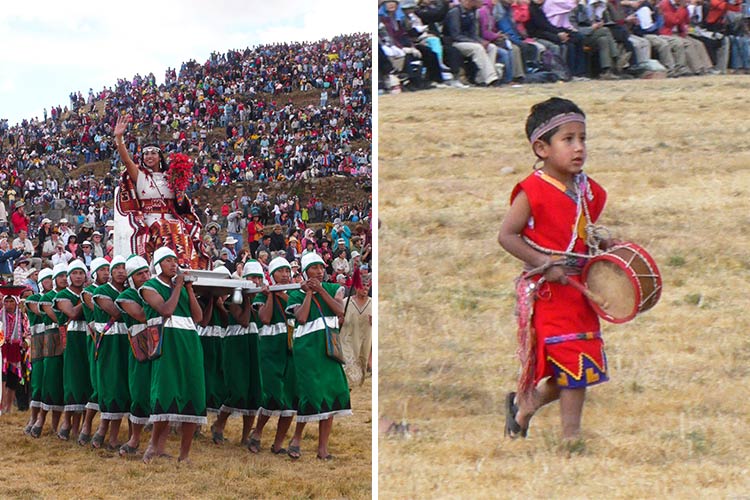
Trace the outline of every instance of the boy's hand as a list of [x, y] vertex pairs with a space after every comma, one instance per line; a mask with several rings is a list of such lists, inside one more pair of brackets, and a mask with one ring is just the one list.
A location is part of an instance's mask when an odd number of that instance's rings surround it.
[[544, 273], [544, 277], [547, 282], [559, 283], [565, 285], [563, 284], [567, 284], [568, 280], [562, 266], [556, 265], [551, 267]]

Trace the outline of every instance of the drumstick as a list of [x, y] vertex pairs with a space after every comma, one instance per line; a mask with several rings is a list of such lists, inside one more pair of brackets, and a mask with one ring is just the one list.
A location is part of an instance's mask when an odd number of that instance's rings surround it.
[[568, 279], [567, 283], [575, 288], [587, 297], [587, 298], [595, 303], [602, 308], [605, 309], [608, 307], [608, 303], [581, 283], [572, 279]]

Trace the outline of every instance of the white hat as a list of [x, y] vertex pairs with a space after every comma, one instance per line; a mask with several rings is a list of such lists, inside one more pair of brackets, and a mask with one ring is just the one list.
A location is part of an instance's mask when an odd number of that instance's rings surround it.
[[92, 236], [102, 236], [102, 233], [97, 230], [92, 233]]
[[128, 282], [131, 287], [135, 288], [135, 284], [133, 280], [132, 276], [137, 273], [144, 269], [149, 270], [149, 265], [145, 258], [138, 255], [132, 255], [126, 260], [125, 266]]
[[46, 279], [52, 278], [54, 272], [50, 269], [45, 267], [45, 268], [40, 271], [39, 274], [37, 284], [41, 287], [42, 282]]
[[69, 262], [67, 270], [68, 274], [68, 286], [71, 286], [72, 284], [70, 277], [70, 273], [75, 270], [80, 270], [87, 274], [88, 270], [85, 264], [80, 260], [76, 259]]
[[325, 263], [321, 256], [314, 252], [309, 252], [302, 256], [301, 260], [301, 264], [302, 272], [305, 273], [310, 266], [316, 264], [321, 264], [325, 266]]
[[234, 245], [236, 244], [238, 240], [231, 236], [228, 236], [224, 242], [224, 245]]
[[105, 266], [109, 268], [110, 264], [107, 260], [101, 257], [96, 257], [98, 258], [93, 259], [90, 265], [90, 276], [94, 280], [96, 272], [100, 269]]
[[93, 247], [93, 245], [89, 240], [85, 240], [80, 244], [83, 246], [87, 245], [85, 246]]
[[161, 261], [168, 257], [178, 258], [172, 249], [168, 247], [159, 247], [154, 253], [152, 264], [157, 275], [162, 274], [161, 266], [159, 265]]
[[69, 275], [72, 271], [77, 270], [82, 270], [85, 274], [88, 270], [85, 265], [81, 260], [77, 259], [74, 259], [68, 263], [67, 272]]
[[340, 244], [346, 244], [346, 240], [343, 238], [338, 238], [337, 243]]
[[110, 269], [114, 269], [116, 266], [121, 265], [126, 265], [126, 258], [120, 255], [115, 255], [110, 262]]
[[242, 275], [243, 278], [246, 278], [250, 276], [264, 276], [263, 270], [261, 264], [256, 260], [250, 260], [246, 262], [243, 268]]
[[280, 256], [273, 259], [269, 264], [269, 273], [272, 283], [275, 284], [275, 280], [273, 274], [278, 270], [282, 268], [287, 268], [291, 270], [291, 266], [285, 257]]
[[221, 265], [219, 265], [213, 269], [214, 272], [218, 272], [224, 274], [227, 278], [231, 278], [231, 273], [225, 266]]
[[132, 255], [126, 260], [125, 265], [128, 278], [133, 277], [131, 276], [143, 269], [149, 269], [149, 265], [145, 258], [144, 258], [139, 255]]
[[41, 222], [42, 225], [45, 224], [53, 222], [48, 218], [43, 218]]
[[360, 253], [356, 251], [352, 251], [351, 254], [351, 258], [353, 259], [360, 256]]
[[68, 224], [68, 220], [65, 218], [61, 218], [59, 222], [61, 224]]
[[66, 263], [59, 263], [53, 267], [52, 274], [52, 278], [55, 279], [61, 274], [67, 274], [67, 269], [68, 267]]

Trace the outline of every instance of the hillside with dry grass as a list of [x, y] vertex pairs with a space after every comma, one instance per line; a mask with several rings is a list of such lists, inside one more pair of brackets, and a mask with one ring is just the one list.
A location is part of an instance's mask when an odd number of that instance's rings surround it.
[[[317, 425], [307, 424], [301, 445], [302, 457], [295, 462], [285, 455], [272, 455], [270, 449], [277, 419], [273, 417], [264, 431], [261, 454], [254, 455], [238, 445], [242, 424], [240, 418], [230, 418], [225, 435], [227, 441], [221, 448], [211, 443], [209, 429], [203, 428], [203, 436], [194, 441], [189, 464], [178, 464], [175, 459], [157, 459], [149, 466], [136, 459], [122, 459], [112, 452], [82, 448], [73, 442], [62, 442], [46, 431], [38, 441], [23, 435], [22, 430], [29, 413], [16, 413], [0, 416], [0, 449], [2, 453], [4, 473], [0, 475], [0, 498], [223, 498], [343, 498], [362, 499], [371, 497], [372, 392], [369, 378], [364, 386], [352, 391], [353, 416], [335, 419], [329, 450], [336, 458], [329, 463], [316, 459], [317, 441]], [[179, 436], [171, 434], [167, 446], [167, 452], [176, 456], [179, 448]], [[150, 434], [144, 434], [141, 451], [145, 449]], [[126, 425], [121, 431], [121, 438], [125, 437]]]
[[[388, 96], [379, 99], [379, 252], [379, 417], [406, 422], [414, 432], [381, 435], [379, 441], [379, 490], [381, 497], [634, 498], [737, 498], [749, 495], [750, 417], [750, 351], [747, 283], [750, 273], [750, 127], [749, 78], [741, 75], [667, 80], [574, 83], [497, 89], [443, 90]], [[522, 128], [531, 105], [552, 96], [571, 98], [587, 113], [588, 158], [585, 170], [608, 190], [609, 202], [600, 221], [617, 237], [643, 245], [658, 262], [664, 281], [663, 297], [654, 309], [621, 326], [602, 322], [611, 380], [588, 391], [583, 423], [584, 446], [566, 451], [560, 445], [559, 407], [552, 403], [532, 419], [528, 440], [504, 440], [504, 393], [514, 388], [518, 370], [516, 355], [513, 281], [522, 265], [498, 246], [496, 237], [513, 186], [531, 171], [533, 158]]]

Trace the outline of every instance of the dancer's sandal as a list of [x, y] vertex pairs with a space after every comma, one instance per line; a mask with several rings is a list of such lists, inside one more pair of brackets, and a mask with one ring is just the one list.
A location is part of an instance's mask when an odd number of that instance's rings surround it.
[[290, 458], [294, 460], [298, 460], [301, 456], [301, 451], [299, 446], [297, 445], [292, 445], [290, 444], [287, 449], [287, 454]]
[[95, 433], [91, 440], [91, 444], [92, 448], [96, 449], [100, 449], [101, 448], [105, 438], [105, 436], [98, 433]]
[[505, 436], [514, 439], [519, 437], [526, 438], [527, 434], [528, 428], [524, 428], [515, 420], [519, 409], [515, 402], [516, 392], [511, 392], [507, 394], [505, 402], [506, 417], [505, 430]]
[[29, 435], [33, 438], [39, 438], [41, 435], [42, 431], [42, 427], [34, 426], [33, 425], [29, 432]]
[[119, 455], [122, 457], [132, 456], [136, 455], [138, 448], [137, 446], [135, 447], [130, 446], [130, 445], [126, 443], [119, 447]]
[[210, 431], [211, 429], [212, 440], [214, 444], [219, 445], [224, 443], [225, 442], [225, 438], [224, 437], [223, 432], [219, 432], [215, 430], [213, 426], [211, 426]]
[[71, 428], [62, 429], [61, 427], [57, 435], [60, 440], [64, 441], [68, 441], [70, 437]]
[[325, 455], [327, 456], [322, 456], [319, 454], [317, 454], [317, 458], [320, 460], [329, 461], [334, 459], [334, 455], [330, 454]]
[[288, 450], [282, 447], [277, 450], [278, 449], [275, 449], [274, 445], [272, 445], [270, 450], [272, 454], [277, 455], [286, 454]]
[[85, 446], [90, 443], [92, 438], [91, 434], [81, 433], [80, 433], [78, 438], [77, 443], [80, 446]]
[[259, 453], [260, 451], [261, 443], [260, 439], [256, 438], [257, 437], [250, 436], [249, 441], [247, 447], [249, 451], [255, 454]]

